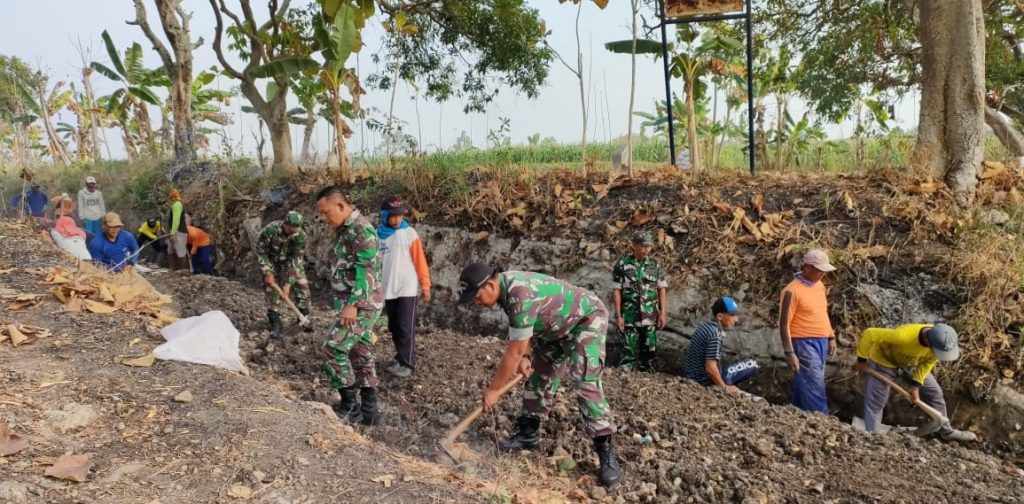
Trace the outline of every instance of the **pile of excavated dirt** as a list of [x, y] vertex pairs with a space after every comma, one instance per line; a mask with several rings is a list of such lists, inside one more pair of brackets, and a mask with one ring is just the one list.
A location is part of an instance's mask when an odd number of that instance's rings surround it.
[[[450, 469], [406, 457], [396, 449], [371, 441], [343, 425], [321, 403], [305, 401], [259, 376], [247, 377], [209, 367], [157, 360], [151, 367], [131, 367], [121, 363], [126, 358], [144, 356], [163, 340], [149, 318], [117, 312], [107, 314], [62, 312], [60, 304], [40, 282], [44, 278], [26, 269], [74, 266], [41, 238], [7, 221], [0, 223], [0, 289], [44, 296], [38, 304], [14, 310], [7, 300], [0, 303], [0, 324], [24, 324], [48, 329], [52, 335], [14, 347], [9, 341], [0, 343], [0, 421], [29, 443], [26, 449], [7, 454], [6, 439], [0, 439], [0, 503], [64, 503], [79, 502], [134, 503], [257, 502], [280, 504], [335, 502], [482, 502], [470, 477], [450, 479]], [[84, 482], [73, 482], [43, 475], [63, 454], [87, 455], [89, 460]], [[232, 293], [211, 288], [189, 299], [175, 298], [182, 303], [209, 303], [202, 311], [219, 307], [231, 311]], [[171, 281], [200, 285], [202, 280], [181, 276]], [[244, 321], [245, 310], [238, 309], [230, 315]]]
[[[496, 440], [510, 432], [520, 399], [518, 391], [510, 395], [495, 414], [482, 417], [464, 436], [469, 445], [485, 458], [468, 469], [497, 480], [557, 489], [566, 495], [603, 502], [958, 502], [977, 501], [1020, 502], [1024, 494], [1024, 472], [1004, 461], [973, 449], [927, 441], [903, 434], [865, 435], [836, 419], [725, 395], [665, 374], [625, 373], [608, 368], [604, 383], [620, 429], [616, 442], [626, 475], [622, 483], [609, 491], [595, 486], [593, 476], [598, 464], [590, 442], [581, 432], [572, 395], [562, 392], [545, 427], [541, 453], [499, 457], [492, 449]], [[387, 425], [363, 430], [370, 437], [412, 457], [441, 460], [436, 444], [446, 431], [475, 405], [504, 348], [497, 338], [472, 337], [437, 329], [419, 334], [418, 370], [410, 380], [394, 378], [381, 371], [383, 409], [387, 416]], [[248, 336], [244, 348], [255, 376], [279, 380], [300, 397], [332, 400], [318, 383], [317, 349], [330, 315], [320, 306], [315, 311], [319, 331], [312, 336], [293, 326], [268, 350], [261, 319], [243, 318], [239, 325]], [[188, 317], [189, 306], [230, 311], [245, 306], [262, 314], [262, 292], [221, 278], [167, 277], [154, 282], [170, 288]], [[383, 368], [393, 349], [385, 331], [377, 347], [379, 369]], [[647, 435], [653, 440], [646, 445], [637, 438]]]

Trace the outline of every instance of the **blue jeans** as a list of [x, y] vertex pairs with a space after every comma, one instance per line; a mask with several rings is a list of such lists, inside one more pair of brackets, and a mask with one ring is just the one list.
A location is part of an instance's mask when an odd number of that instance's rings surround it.
[[825, 366], [828, 349], [828, 338], [792, 338], [793, 349], [800, 362], [800, 370], [795, 374], [792, 402], [794, 406], [806, 411], [829, 414], [829, 408], [825, 383]]
[[93, 220], [83, 219], [83, 227], [86, 232], [90, 238], [93, 236], [98, 235], [102, 232], [101, 223], [100, 219]]
[[191, 262], [194, 275], [195, 274], [204, 274], [211, 275], [213, 274], [212, 245], [210, 246], [198, 247], [196, 253], [192, 255]]

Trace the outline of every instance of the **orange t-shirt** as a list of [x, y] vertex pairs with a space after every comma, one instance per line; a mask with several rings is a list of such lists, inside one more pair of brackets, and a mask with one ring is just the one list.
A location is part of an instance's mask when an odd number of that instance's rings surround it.
[[[799, 279], [794, 279], [784, 288], [780, 297], [780, 329], [787, 328], [791, 339], [815, 337], [821, 338], [833, 336], [833, 331], [828, 315], [826, 289], [823, 283], [819, 281], [811, 286], [807, 286]], [[784, 301], [787, 293], [791, 294], [790, 302], [787, 311]]]
[[208, 234], [201, 229], [193, 226], [187, 226], [187, 242], [191, 247], [190, 253], [194, 255], [197, 253], [198, 248], [211, 245], [211, 240]]

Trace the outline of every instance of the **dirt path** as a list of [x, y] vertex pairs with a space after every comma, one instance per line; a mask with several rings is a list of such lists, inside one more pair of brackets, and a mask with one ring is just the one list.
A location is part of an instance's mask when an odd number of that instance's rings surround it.
[[[365, 502], [473, 502], [481, 498], [464, 490], [468, 485], [461, 481], [447, 482], [449, 470], [406, 457], [390, 447], [367, 439], [341, 424], [321, 403], [298, 400], [279, 382], [238, 375], [209, 367], [159, 361], [151, 368], [133, 368], [118, 363], [118, 356], [145, 354], [161, 341], [159, 334], [139, 318], [118, 312], [110, 315], [59, 313], [59, 304], [50, 295], [41, 305], [14, 312], [0, 306], [0, 322], [36, 325], [50, 329], [55, 335], [14, 349], [9, 342], [0, 344], [0, 421], [8, 422], [14, 432], [30, 440], [28, 449], [0, 459], [0, 502], [59, 502], [152, 503], [240, 502], [230, 494], [252, 493], [248, 501], [274, 503]], [[23, 292], [46, 292], [38, 277], [25, 272], [25, 268], [55, 265], [61, 260], [54, 250], [24, 231], [0, 223], [0, 269], [17, 268], [0, 277], [0, 286]], [[66, 453], [89, 454], [93, 464], [87, 483], [75, 483], [43, 477], [44, 470], [54, 458]], [[187, 389], [193, 397], [188, 403], [173, 398]], [[388, 488], [372, 479], [392, 478]], [[142, 341], [129, 348], [129, 342], [136, 337]]]
[[[625, 482], [608, 492], [592, 483], [597, 460], [578, 428], [573, 400], [562, 393], [545, 430], [541, 454], [496, 458], [489, 447], [510, 429], [519, 394], [469, 430], [468, 442], [485, 456], [481, 463], [454, 474], [447, 465], [433, 463], [438, 454], [434, 442], [473, 404], [502, 351], [501, 341], [440, 330], [421, 334], [418, 373], [408, 381], [383, 377], [382, 399], [389, 424], [353, 433], [329, 416], [315, 400], [334, 400], [319, 382], [316, 358], [319, 335], [303, 333], [291, 325], [283, 341], [266, 347], [262, 291], [223, 278], [167, 276], [152, 279], [159, 289], [174, 296], [181, 317], [221, 308], [243, 333], [242, 352], [253, 374], [247, 378], [201, 366], [159, 362], [153, 368], [129, 368], [115, 362], [117, 355], [140, 355], [160, 342], [158, 334], [128, 315], [71, 315], [58, 313], [55, 301], [14, 313], [2, 312], [1, 319], [50, 327], [57, 335], [25, 347], [0, 346], [0, 416], [33, 442], [28, 450], [0, 460], [0, 499], [19, 492], [29, 502], [235, 502], [228, 494], [233, 485], [246, 485], [256, 502], [543, 502], [564, 500], [614, 502], [1024, 502], [1024, 474], [1012, 465], [978, 451], [902, 436], [861, 435], [837, 420], [725, 396], [667, 375], [606, 372], [606, 388], [621, 430], [616, 442], [626, 473]], [[18, 267], [0, 278], [3, 286], [29, 292], [43, 292], [37, 277], [22, 272], [23, 268], [51, 264], [56, 260], [31, 239], [0, 239], [0, 267]], [[69, 452], [91, 454], [96, 464], [87, 483], [62, 482], [42, 477], [45, 459]], [[313, 318], [322, 329], [329, 314], [317, 306]], [[193, 401], [181, 404], [172, 398], [187, 388]], [[395, 477], [389, 489], [371, 480], [388, 475]], [[377, 349], [386, 358], [391, 344], [382, 340]], [[637, 438], [646, 433], [654, 441], [643, 445]], [[143, 341], [127, 349], [135, 336]]]

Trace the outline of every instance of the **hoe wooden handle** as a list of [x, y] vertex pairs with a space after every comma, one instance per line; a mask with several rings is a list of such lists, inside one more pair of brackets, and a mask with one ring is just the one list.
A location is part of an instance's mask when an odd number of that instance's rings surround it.
[[[483, 412], [483, 405], [480, 404], [449, 431], [447, 435], [441, 443], [443, 447], [450, 447], [454, 442]], [[521, 382], [523, 378], [523, 374], [518, 374], [498, 391], [499, 397], [502, 396]]]
[[278, 285], [274, 284], [273, 288], [289, 308], [299, 317], [301, 325], [305, 325], [309, 323], [309, 320], [307, 316], [301, 313], [301, 312], [294, 304]]
[[[902, 395], [908, 399], [912, 400], [911, 395], [902, 387], [888, 377], [869, 367], [864, 371], [868, 374], [885, 383]], [[913, 404], [934, 419], [942, 423], [950, 422], [947, 417], [932, 407], [919, 400], [913, 402]]]

